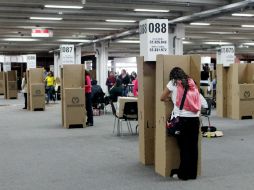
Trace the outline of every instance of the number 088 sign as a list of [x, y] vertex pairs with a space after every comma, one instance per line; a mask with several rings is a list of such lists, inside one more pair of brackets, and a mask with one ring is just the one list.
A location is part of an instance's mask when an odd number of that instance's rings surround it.
[[60, 53], [61, 63], [64, 64], [75, 64], [74, 51], [74, 45], [61, 45], [60, 48]]
[[140, 38], [140, 52], [141, 56], [144, 56], [144, 60], [147, 61], [156, 61], [156, 56], [160, 54], [166, 55], [169, 54], [169, 47], [168, 39], [169, 41], [168, 30], [168, 20], [166, 19], [148, 19], [140, 22], [139, 28]]

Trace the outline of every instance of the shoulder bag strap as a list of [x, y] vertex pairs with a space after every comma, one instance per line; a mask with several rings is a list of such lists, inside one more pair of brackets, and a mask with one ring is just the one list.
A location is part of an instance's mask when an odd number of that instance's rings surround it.
[[182, 110], [184, 106], [184, 103], [186, 98], [187, 92], [187, 88], [185, 88], [183, 96], [181, 102], [180, 108], [178, 109]]

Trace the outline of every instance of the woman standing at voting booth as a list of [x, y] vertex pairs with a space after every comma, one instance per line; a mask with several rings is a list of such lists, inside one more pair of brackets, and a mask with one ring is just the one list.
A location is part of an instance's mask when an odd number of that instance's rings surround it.
[[170, 95], [174, 106], [170, 120], [177, 118], [178, 122], [177, 124], [180, 130], [179, 134], [173, 136], [176, 137], [180, 151], [180, 165], [178, 169], [173, 169], [171, 172], [171, 177], [177, 175], [179, 179], [186, 180], [192, 179], [196, 179], [197, 175], [198, 153], [198, 143], [200, 122], [199, 118], [200, 114], [201, 104], [199, 92], [197, 87], [194, 82], [181, 68], [175, 67], [170, 73], [170, 80], [165, 89], [161, 97], [161, 101], [167, 101]]
[[92, 89], [90, 73], [86, 70], [85, 71], [85, 89], [86, 103], [87, 119], [86, 125], [89, 126], [93, 126], [93, 116], [92, 103], [92, 99], [91, 95], [92, 93]]

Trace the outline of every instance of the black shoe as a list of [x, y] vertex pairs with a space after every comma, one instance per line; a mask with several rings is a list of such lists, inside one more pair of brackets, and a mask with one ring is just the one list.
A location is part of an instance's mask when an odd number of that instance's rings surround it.
[[23, 109], [27, 109], [25, 106]]
[[92, 127], [94, 125], [91, 123], [86, 123], [87, 128], [88, 127]]

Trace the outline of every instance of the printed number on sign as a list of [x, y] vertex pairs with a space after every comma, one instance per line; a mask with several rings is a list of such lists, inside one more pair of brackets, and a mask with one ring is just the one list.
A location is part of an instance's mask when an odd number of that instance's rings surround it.
[[[167, 24], [165, 23], [150, 23], [148, 27], [149, 34], [150, 33], [166, 33], [167, 31]], [[144, 34], [147, 33], [147, 24], [142, 24], [144, 25], [140, 25], [140, 34]]]
[[62, 47], [62, 52], [69, 53], [71, 53], [73, 49], [72, 47]]

